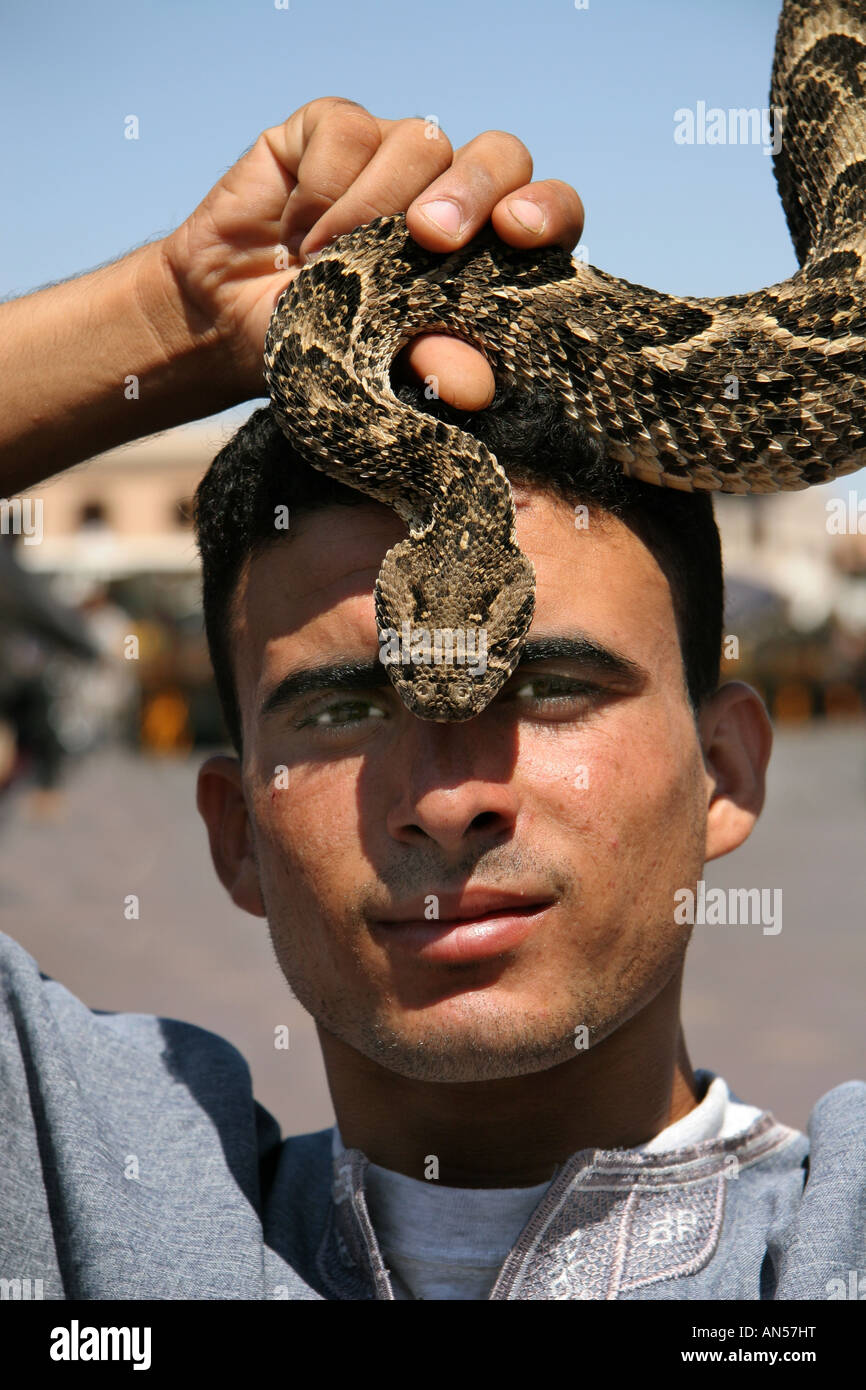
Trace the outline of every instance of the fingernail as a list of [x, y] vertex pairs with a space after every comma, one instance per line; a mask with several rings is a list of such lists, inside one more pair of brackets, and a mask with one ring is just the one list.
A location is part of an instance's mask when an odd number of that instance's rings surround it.
[[533, 202], [523, 199], [516, 199], [508, 204], [509, 209], [517, 221], [527, 230], [535, 234], [539, 234], [543, 231], [546, 221], [546, 215], [543, 209]]
[[461, 208], [457, 203], [450, 199], [432, 200], [425, 204], [420, 204], [420, 209], [430, 221], [448, 236], [455, 237], [459, 234], [463, 220]]

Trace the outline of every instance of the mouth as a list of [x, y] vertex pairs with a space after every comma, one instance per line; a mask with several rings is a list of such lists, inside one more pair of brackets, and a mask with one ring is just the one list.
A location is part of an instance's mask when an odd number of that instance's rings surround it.
[[410, 953], [432, 963], [451, 964], [468, 963], [495, 957], [516, 949], [541, 925], [555, 900], [549, 896], [498, 893], [475, 890], [466, 892], [456, 900], [448, 895], [431, 893], [422, 898], [420, 908], [414, 903], [385, 914], [370, 924], [373, 937], [387, 949]]

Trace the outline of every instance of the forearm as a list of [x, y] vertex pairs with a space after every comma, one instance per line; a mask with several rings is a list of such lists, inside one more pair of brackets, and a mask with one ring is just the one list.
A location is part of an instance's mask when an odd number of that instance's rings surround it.
[[7, 497], [92, 456], [123, 443], [225, 409], [242, 398], [226, 347], [210, 332], [199, 330], [163, 260], [159, 241], [136, 250], [112, 264], [75, 279], [0, 306], [0, 494]]

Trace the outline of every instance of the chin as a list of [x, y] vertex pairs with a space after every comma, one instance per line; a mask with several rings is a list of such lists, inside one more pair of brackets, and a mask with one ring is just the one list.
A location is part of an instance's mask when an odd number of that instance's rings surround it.
[[428, 1011], [414, 1015], [415, 1028], [379, 1025], [366, 1039], [344, 1039], [373, 1061], [408, 1079], [444, 1083], [485, 1082], [533, 1074], [570, 1061], [576, 1057], [573, 1026], [556, 1027], [549, 1018], [533, 1023], [522, 1014], [515, 1018], [511, 1009], [499, 1006], [492, 1015], [431, 1020]]

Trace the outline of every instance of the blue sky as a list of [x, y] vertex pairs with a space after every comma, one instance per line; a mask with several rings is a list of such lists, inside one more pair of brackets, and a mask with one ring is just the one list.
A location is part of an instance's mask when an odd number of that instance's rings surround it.
[[[78, 0], [6, 1], [0, 27], [0, 126], [2, 130], [4, 210], [0, 231], [0, 297], [18, 294], [98, 265], [177, 225], [263, 128], [281, 121], [308, 99], [331, 94], [350, 96], [381, 116], [436, 115], [455, 147], [489, 127], [513, 131], [526, 142], [535, 159], [535, 177], [559, 176], [578, 187], [588, 212], [584, 239], [591, 262], [616, 275], [669, 292], [699, 295], [746, 291], [785, 278], [797, 267], [768, 157], [760, 145], [678, 145], [673, 137], [678, 107], [766, 107], [779, 0], [591, 0], [584, 11], [569, 0], [453, 0], [413, 4], [408, 0], [291, 0], [279, 11], [272, 0]], [[140, 140], [124, 139], [124, 117], [139, 116]]]

